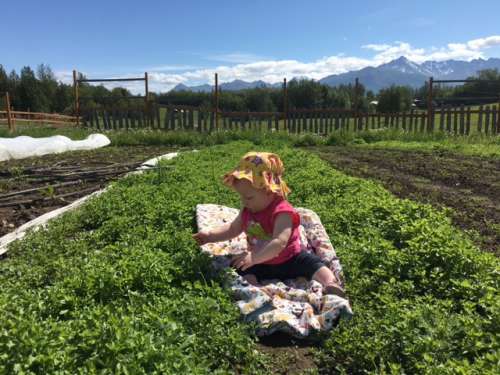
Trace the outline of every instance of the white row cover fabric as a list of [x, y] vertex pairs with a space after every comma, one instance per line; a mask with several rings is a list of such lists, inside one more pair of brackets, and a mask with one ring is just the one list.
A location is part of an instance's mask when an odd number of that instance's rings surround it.
[[78, 141], [74, 141], [65, 136], [58, 135], [49, 137], [35, 138], [27, 136], [21, 136], [13, 138], [0, 138], [0, 161], [12, 159], [20, 159], [35, 156], [79, 150], [90, 150], [106, 146], [111, 143], [108, 137], [102, 134], [91, 134], [86, 139]]

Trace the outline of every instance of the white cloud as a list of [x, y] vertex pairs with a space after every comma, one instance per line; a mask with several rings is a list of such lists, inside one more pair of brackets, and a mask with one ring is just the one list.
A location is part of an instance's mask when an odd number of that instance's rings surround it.
[[373, 50], [378, 52], [380, 51], [384, 51], [390, 48], [391, 46], [387, 44], [366, 44], [368, 45], [363, 45], [362, 48], [367, 49]]
[[473, 50], [478, 50], [488, 48], [494, 46], [500, 45], [500, 35], [495, 35], [497, 36], [492, 36], [484, 38], [481, 38], [469, 41], [467, 44], [468, 47]]
[[434, 47], [426, 48], [415, 48], [408, 43], [398, 41], [391, 44], [368, 44], [361, 47], [377, 52], [373, 57], [374, 64], [378, 65], [402, 56], [406, 57], [413, 62], [420, 63], [429, 60], [441, 61], [450, 59], [463, 60], [469, 61], [476, 58], [485, 58], [483, 51], [484, 50], [494, 46], [500, 45], [500, 35], [488, 36], [490, 37], [476, 39], [463, 43], [449, 43], [444, 47], [438, 48]]
[[[417, 48], [406, 42], [397, 41], [390, 44], [365, 44], [361, 48], [374, 51], [374, 55], [369, 58], [362, 58], [340, 54], [322, 58], [309, 62], [303, 62], [296, 60], [278, 60], [264, 59], [252, 54], [238, 53], [212, 56], [214, 60], [236, 63], [233, 65], [221, 65], [214, 68], [205, 68], [201, 69], [185, 65], [168, 65], [149, 70], [150, 84], [150, 91], [167, 91], [180, 83], [192, 85], [214, 82], [214, 73], [218, 72], [220, 83], [240, 79], [247, 81], [261, 80], [271, 83], [281, 82], [283, 78], [304, 77], [319, 79], [332, 74], [337, 74], [370, 66], [377, 66], [404, 55], [410, 60], [419, 63], [429, 60], [441, 61], [450, 59], [467, 60], [485, 57], [483, 51], [491, 47], [500, 45], [500, 34], [487, 37], [476, 39], [463, 43], [450, 43], [443, 47]], [[72, 73], [66, 71], [56, 72], [57, 78], [67, 83], [72, 83]], [[126, 85], [130, 90], [137, 94], [144, 92], [143, 84], [139, 82]]]

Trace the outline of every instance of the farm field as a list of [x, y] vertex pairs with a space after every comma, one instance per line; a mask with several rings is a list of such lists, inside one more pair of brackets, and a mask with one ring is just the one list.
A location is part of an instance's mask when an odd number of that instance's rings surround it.
[[[0, 262], [0, 307], [5, 317], [0, 322], [0, 372], [64, 373], [109, 371], [116, 373], [337, 373], [416, 373], [431, 371], [495, 374], [498, 364], [498, 257], [479, 249], [458, 227], [468, 228], [466, 222], [453, 225], [447, 214], [421, 202], [428, 188], [451, 187], [456, 179], [473, 193], [494, 200], [497, 160], [390, 150], [381, 151], [358, 147], [316, 147], [306, 150], [295, 148], [288, 140], [270, 137], [257, 143], [242, 141], [202, 148], [199, 153], [183, 153], [177, 158], [161, 164], [165, 169], [119, 179], [110, 191], [11, 246], [6, 258]], [[223, 288], [225, 275], [211, 272], [209, 259], [199, 251], [191, 236], [195, 229], [194, 214], [197, 203], [214, 203], [238, 207], [238, 197], [220, 184], [220, 176], [250, 149], [272, 150], [284, 158], [287, 180], [292, 188], [291, 203], [316, 210], [328, 231], [344, 267], [348, 292], [356, 316], [349, 322], [342, 321], [334, 331], [312, 346], [291, 341], [287, 347], [275, 339], [257, 343], [251, 326], [242, 323], [228, 291]], [[94, 165], [142, 154], [138, 162], [171, 149], [164, 147], [113, 147], [97, 150], [102, 153], [88, 162]], [[390, 170], [399, 179], [409, 176], [409, 183], [394, 193], [416, 200], [400, 200], [384, 188]], [[454, 167], [458, 162], [478, 172], [469, 179], [462, 168]], [[77, 163], [70, 153], [54, 156], [53, 164], [61, 162], [66, 154], [70, 162]], [[429, 203], [439, 206], [446, 199], [439, 196]], [[411, 190], [417, 176], [423, 190]], [[34, 159], [15, 162], [41, 166]], [[394, 161], [401, 159], [415, 161], [402, 166]]]
[[500, 34], [499, 30], [500, 0], [489, 0], [480, 4], [427, 1], [394, 3], [315, 1], [222, 2], [152, 1], [145, 4], [130, 1], [38, 2], [29, 0], [6, 3], [2, 10], [2, 57], [0, 61], [0, 375], [500, 375]]
[[500, 255], [500, 159], [453, 154], [449, 152], [435, 151], [406, 151], [379, 148], [371, 149], [360, 147], [330, 147], [312, 148], [319, 156], [330, 163], [333, 167], [350, 175], [374, 180], [382, 183], [384, 187], [399, 197], [406, 198], [425, 203], [429, 203], [438, 208], [449, 208], [455, 225], [465, 230], [477, 231], [476, 241], [482, 249]]
[[45, 213], [66, 205], [105, 186], [110, 182], [117, 179], [149, 159], [172, 151], [174, 149], [163, 146], [135, 146], [133, 147], [109, 147], [88, 151], [78, 151], [0, 162], [0, 236]]
[[[101, 131], [107, 135], [115, 146], [125, 146], [150, 145], [195, 147], [216, 145], [238, 140], [249, 140], [258, 144], [266, 140], [289, 142], [295, 146], [336, 145], [355, 145], [360, 147], [438, 152], [445, 151], [456, 154], [470, 155], [500, 158], [500, 136], [488, 136], [476, 134], [469, 136], [455, 136], [440, 132], [428, 133], [412, 133], [394, 129], [379, 129], [350, 132], [337, 131], [332, 133], [327, 137], [322, 137], [309, 133], [297, 135], [284, 132], [248, 131], [221, 131], [208, 134], [190, 131], [171, 131], [145, 129], [141, 130]], [[35, 137], [46, 137], [56, 135], [64, 135], [74, 140], [82, 139], [97, 131], [96, 129], [67, 127], [61, 128], [55, 128], [48, 126], [40, 126], [34, 127], [25, 126], [17, 128], [16, 132], [10, 134], [7, 129], [0, 127], [0, 137], [12, 137], [25, 135]]]

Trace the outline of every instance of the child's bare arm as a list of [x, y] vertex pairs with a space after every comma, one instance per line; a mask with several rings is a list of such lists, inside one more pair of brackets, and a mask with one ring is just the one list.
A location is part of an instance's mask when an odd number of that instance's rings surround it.
[[241, 211], [236, 218], [230, 223], [226, 223], [226, 224], [209, 231], [202, 231], [197, 233], [192, 237], [201, 245], [206, 243], [223, 241], [231, 239], [239, 235], [242, 231]]
[[242, 232], [242, 228], [241, 213], [230, 223], [227, 223], [224, 225], [209, 231], [210, 235], [211, 242], [218, 242], [228, 240], [233, 238], [237, 236]]
[[246, 253], [233, 259], [232, 263], [235, 267], [243, 269], [243, 271], [252, 266], [272, 259], [279, 255], [279, 254], [286, 246], [292, 233], [292, 219], [289, 214], [285, 213], [277, 215], [275, 222], [273, 232], [273, 239], [264, 247], [260, 251]]
[[264, 247], [260, 251], [256, 252], [253, 258], [254, 264], [258, 264], [272, 259], [278, 256], [281, 251], [285, 248], [289, 240], [292, 233], [292, 219], [290, 215], [286, 213], [282, 213], [277, 216], [275, 222], [273, 232], [273, 237], [271, 241]]

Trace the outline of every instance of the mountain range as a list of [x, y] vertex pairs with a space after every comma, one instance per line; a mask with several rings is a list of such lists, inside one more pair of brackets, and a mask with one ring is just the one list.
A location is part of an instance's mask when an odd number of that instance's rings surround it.
[[[235, 91], [260, 87], [265, 88], [271, 87], [272, 88], [277, 87], [281, 87], [281, 83], [274, 83], [276, 84], [267, 83], [261, 80], [251, 82], [247, 82], [242, 80], [234, 80], [234, 81], [223, 83], [218, 86], [222, 90], [231, 91]], [[212, 92], [214, 85], [205, 84], [196, 86], [188, 86], [181, 83], [175, 86], [171, 91], [182, 91], [205, 92]]]
[[[406, 85], [415, 88], [421, 87], [431, 76], [435, 79], [463, 79], [475, 75], [478, 71], [486, 69], [500, 69], [500, 58], [476, 59], [469, 61], [452, 60], [440, 61], [426, 61], [420, 64], [411, 61], [402, 56], [394, 60], [376, 67], [369, 67], [340, 74], [330, 75], [320, 79], [320, 83], [331, 86], [354, 83], [356, 76], [367, 90], [377, 92], [381, 89], [393, 85]], [[261, 80], [250, 82], [239, 80], [220, 84], [220, 90], [235, 91], [260, 87], [281, 87], [282, 83], [267, 83]], [[183, 84], [179, 84], [171, 90], [174, 91], [212, 92], [213, 86], [208, 84], [196, 86], [187, 86]]]

